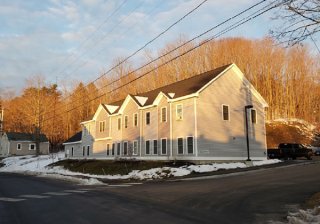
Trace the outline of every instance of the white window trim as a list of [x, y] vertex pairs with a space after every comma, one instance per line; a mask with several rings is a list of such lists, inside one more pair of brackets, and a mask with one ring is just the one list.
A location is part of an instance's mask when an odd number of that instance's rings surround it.
[[[167, 155], [168, 153], [168, 142], [167, 138], [161, 138], [160, 141], [160, 147], [161, 153], [160, 154], [162, 155]], [[162, 152], [162, 140], [166, 140], [166, 153], [164, 154]]]
[[[129, 155], [129, 151], [128, 150], [129, 150], [129, 146], [128, 141], [123, 141], [123, 154], [124, 156], [128, 156]], [[124, 146], [126, 142], [127, 143], [127, 151], [126, 155], [124, 150], [126, 148]]]
[[[134, 113], [133, 116], [133, 127], [138, 127], [139, 120], [138, 117], [138, 113]], [[137, 125], [135, 125], [135, 115], [137, 118]]]
[[[157, 139], [153, 139], [152, 142], [152, 155], [158, 155], [159, 153], [159, 146], [158, 148], [159, 144], [158, 139]], [[154, 153], [154, 141], [156, 140], [157, 142], [157, 154]]]
[[115, 156], [116, 152], [116, 143], [112, 143], [111, 146], [111, 155], [114, 156]]
[[[189, 155], [194, 155], [195, 153], [195, 137], [193, 136], [186, 136], [186, 154]], [[193, 146], [192, 153], [189, 153], [188, 150], [188, 138], [192, 138], [191, 137], [193, 138]]]
[[[176, 120], [183, 120], [183, 104], [177, 104], [175, 109], [176, 113]], [[178, 118], [178, 109], [177, 111], [178, 106], [181, 106], [181, 110], [182, 114], [181, 112], [181, 118]]]
[[[257, 124], [258, 123], [258, 119], [256, 118], [258, 118], [257, 114], [257, 110], [253, 108], [251, 109], [250, 110], [250, 118], [251, 124]], [[253, 109], [255, 112], [255, 121], [257, 122], [253, 123], [252, 120], [252, 113]]]
[[[150, 126], [151, 123], [151, 111], [146, 111], [145, 114], [145, 124], [146, 126]], [[150, 115], [149, 120], [149, 124], [147, 124], [147, 113], [149, 113]]]
[[[145, 150], [145, 155], [152, 155], [151, 151], [152, 149], [152, 141], [149, 139], [148, 139], [146, 140], [145, 141], [145, 148], [144, 146]], [[149, 141], [149, 154], [147, 154], [147, 149], [146, 144], [147, 146], [146, 142], [147, 144], [147, 141]]]
[[[122, 123], [122, 119], [123, 118], [119, 117], [117, 119], [117, 130], [120, 131], [121, 129]], [[119, 124], [119, 119], [120, 121], [120, 127]]]
[[[36, 150], [36, 144], [34, 143], [30, 143], [29, 146], [29, 150]], [[34, 149], [31, 149], [31, 145], [34, 145]]]
[[86, 156], [90, 156], [90, 145], [87, 145], [86, 152]]
[[[227, 122], [228, 121], [232, 120], [231, 119], [230, 114], [230, 106], [226, 104], [222, 104], [221, 107], [221, 112], [222, 120]], [[229, 107], [228, 108], [228, 120], [224, 120], [224, 117], [223, 108], [225, 106]]]
[[110, 156], [111, 154], [110, 145], [108, 142], [106, 145], [107, 156]]
[[[183, 155], [185, 154], [184, 139], [184, 137], [177, 137], [177, 155]], [[178, 139], [182, 138], [180, 139], [182, 139], [182, 145], [183, 153], [181, 154], [179, 152], [179, 148]]]
[[[137, 154], [138, 156], [138, 141], [136, 140], [134, 140], [132, 146], [133, 146], [132, 149], [132, 155], [136, 156]], [[137, 153], [134, 152], [134, 146], [135, 142], [137, 146]]]
[[99, 130], [100, 134], [101, 132], [105, 132], [106, 121], [99, 121]]
[[125, 115], [124, 118], [124, 128], [128, 128], [128, 125], [129, 121], [128, 123], [129, 119], [128, 115]]
[[[117, 145], [116, 150], [116, 154], [117, 156], [121, 156], [121, 142], [117, 142], [116, 145]], [[120, 148], [117, 147], [120, 146]], [[119, 153], [118, 154], [118, 152], [119, 152]]]
[[[22, 149], [22, 144], [21, 143], [17, 143], [17, 148], [15, 148], [19, 151], [23, 150]], [[19, 145], [20, 147], [21, 148], [18, 147]]]
[[[161, 118], [161, 123], [167, 123], [167, 107], [161, 107], [161, 117], [160, 120]], [[165, 109], [166, 112], [165, 121], [162, 121], [162, 116], [163, 118], [162, 114], [163, 116], [162, 111], [162, 109]]]

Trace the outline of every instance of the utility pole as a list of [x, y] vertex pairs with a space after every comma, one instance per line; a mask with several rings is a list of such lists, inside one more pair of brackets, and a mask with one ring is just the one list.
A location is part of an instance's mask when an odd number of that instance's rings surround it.
[[3, 124], [4, 114], [4, 110], [1, 104], [0, 105], [0, 137], [2, 135], [3, 131]]
[[41, 104], [40, 95], [41, 94], [40, 91], [41, 91], [40, 86], [40, 80], [38, 80], [37, 97], [37, 115], [36, 113], [37, 120], [35, 128], [35, 133], [36, 151], [36, 156], [39, 156], [40, 152], [40, 134], [41, 120], [41, 116], [40, 112], [41, 112], [40, 108]]

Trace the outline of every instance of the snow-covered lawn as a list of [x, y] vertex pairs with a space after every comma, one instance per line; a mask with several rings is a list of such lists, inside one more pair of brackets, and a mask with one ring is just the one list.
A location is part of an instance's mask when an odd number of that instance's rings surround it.
[[[206, 165], [194, 165], [184, 166], [177, 168], [169, 167], [155, 168], [147, 170], [134, 170], [126, 175], [96, 175], [72, 172], [61, 167], [48, 167], [47, 165], [60, 160], [64, 158], [64, 154], [54, 154], [52, 155], [43, 155], [38, 157], [28, 156], [20, 156], [10, 157], [2, 160], [4, 166], [0, 168], [0, 172], [17, 172], [37, 174], [41, 176], [45, 176], [68, 179], [72, 180], [77, 179], [85, 184], [97, 184], [101, 183], [96, 179], [107, 179], [111, 180], [120, 179], [134, 179], [138, 180], [155, 179], [159, 179], [167, 177], [179, 177], [188, 175], [193, 172], [198, 173], [202, 173], [215, 171], [223, 169], [227, 170], [228, 169], [245, 168], [249, 167], [245, 163], [241, 162], [225, 163], [214, 163]], [[281, 162], [280, 160], [274, 159], [273, 160], [257, 161], [253, 161], [253, 166], [259, 166]], [[84, 176], [88, 179], [83, 179]]]

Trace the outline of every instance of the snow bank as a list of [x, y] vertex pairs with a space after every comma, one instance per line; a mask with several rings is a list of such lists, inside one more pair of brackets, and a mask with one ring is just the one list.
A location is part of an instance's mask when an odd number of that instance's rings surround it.
[[[200, 173], [211, 172], [223, 169], [223, 170], [240, 168], [244, 168], [248, 167], [244, 162], [223, 163], [215, 163], [204, 165], [196, 165], [184, 166], [177, 168], [169, 167], [155, 168], [147, 170], [134, 170], [126, 175], [96, 175], [73, 172], [62, 168], [63, 167], [48, 167], [48, 165], [64, 158], [64, 153], [51, 155], [43, 155], [38, 157], [30, 156], [22, 156], [10, 157], [1, 161], [5, 164], [0, 170], [0, 172], [20, 172], [37, 174], [41, 176], [77, 181], [83, 184], [101, 184], [103, 183], [97, 179], [115, 180], [113, 179], [134, 179], [138, 180], [155, 179], [160, 179], [170, 177], [179, 177], [188, 175], [193, 172], [196, 173]], [[257, 161], [253, 162], [253, 166], [259, 166], [281, 162], [280, 160], [274, 159], [273, 160]]]
[[304, 210], [300, 210], [297, 212], [293, 213], [289, 212], [289, 214], [287, 217], [288, 222], [291, 224], [316, 224], [320, 223], [320, 206], [317, 207], [313, 209]]
[[320, 206], [318, 206], [313, 209], [309, 209], [305, 210], [300, 209], [299, 211], [295, 212], [289, 212], [287, 218], [288, 219], [284, 222], [280, 221], [270, 221], [267, 223], [274, 224], [287, 224], [285, 223], [294, 224], [319, 224], [320, 222]]

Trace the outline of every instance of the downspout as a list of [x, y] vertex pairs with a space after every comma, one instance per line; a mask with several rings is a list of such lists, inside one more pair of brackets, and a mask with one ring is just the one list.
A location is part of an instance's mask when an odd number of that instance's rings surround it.
[[197, 98], [194, 98], [194, 115], [195, 119], [194, 120], [195, 124], [194, 122], [195, 128], [195, 137], [194, 141], [195, 147], [195, 154], [197, 158], [198, 156], [198, 132], [197, 128], [198, 130], [197, 123]]
[[170, 159], [173, 159], [173, 135], [172, 128], [173, 130], [172, 119], [172, 102], [168, 102], [170, 103]]
[[140, 126], [139, 124], [140, 128], [139, 126], [140, 132], [140, 140], [139, 149], [140, 153], [139, 154], [141, 159], [142, 157], [142, 137], [143, 133], [142, 118], [142, 114], [143, 114], [142, 110], [139, 110], [139, 116], [140, 114], [139, 119]]

